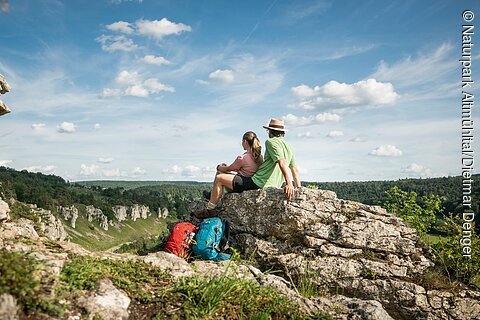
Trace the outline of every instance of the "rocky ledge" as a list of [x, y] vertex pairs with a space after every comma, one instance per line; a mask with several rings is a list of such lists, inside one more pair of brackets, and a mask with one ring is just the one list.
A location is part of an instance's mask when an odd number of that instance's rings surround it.
[[453, 291], [429, 290], [412, 279], [420, 279], [433, 264], [429, 249], [421, 245], [417, 233], [400, 219], [379, 206], [370, 206], [355, 202], [338, 199], [335, 192], [300, 188], [291, 202], [286, 200], [280, 189], [269, 189], [250, 191], [239, 194], [228, 194], [223, 201], [223, 216], [230, 221], [236, 247], [242, 248], [246, 256], [253, 256], [260, 265], [280, 270], [287, 276], [296, 279], [307, 278], [324, 291], [333, 306], [342, 300], [344, 306], [368, 305], [370, 310], [375, 309], [378, 314], [367, 319], [480, 319], [480, 292], [464, 288]]

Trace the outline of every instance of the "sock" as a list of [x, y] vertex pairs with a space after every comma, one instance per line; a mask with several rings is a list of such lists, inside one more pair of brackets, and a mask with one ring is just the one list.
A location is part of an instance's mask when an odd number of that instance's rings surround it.
[[211, 210], [215, 208], [216, 206], [216, 204], [214, 204], [209, 201], [206, 207], [207, 210]]

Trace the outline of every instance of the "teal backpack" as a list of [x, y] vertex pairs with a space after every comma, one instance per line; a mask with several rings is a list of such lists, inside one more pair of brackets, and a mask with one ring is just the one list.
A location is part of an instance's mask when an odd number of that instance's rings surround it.
[[195, 237], [195, 242], [192, 247], [194, 255], [200, 258], [208, 260], [219, 261], [229, 260], [232, 255], [222, 252], [228, 248], [229, 236], [229, 224], [227, 221], [223, 221], [217, 217], [207, 218], [202, 221]]

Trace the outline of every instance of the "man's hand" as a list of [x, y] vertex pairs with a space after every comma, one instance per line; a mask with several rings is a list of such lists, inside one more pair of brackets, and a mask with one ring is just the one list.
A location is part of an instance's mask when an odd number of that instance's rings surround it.
[[283, 189], [283, 193], [284, 193], [286, 198], [289, 200], [291, 200], [295, 194], [295, 188], [291, 185], [286, 185]]

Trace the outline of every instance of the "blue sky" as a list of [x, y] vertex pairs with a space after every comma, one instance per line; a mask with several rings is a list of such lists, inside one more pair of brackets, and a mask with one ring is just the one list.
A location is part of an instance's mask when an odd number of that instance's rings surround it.
[[[206, 1], [101, 0], [89, 1], [45, 0], [9, 0], [9, 12], [0, 12], [0, 70], [12, 87], [12, 91], [1, 98], [13, 112], [0, 118], [0, 165], [59, 175], [68, 180], [116, 179], [127, 180], [212, 180], [215, 166], [223, 161], [229, 163], [242, 152], [241, 137], [245, 131], [254, 130], [263, 144], [267, 137], [263, 126], [272, 118], [284, 118], [289, 130], [286, 137], [295, 150], [302, 181], [388, 180], [410, 177], [433, 177], [460, 174], [461, 73], [459, 59], [461, 50], [462, 10], [469, 9], [477, 13], [480, 22], [480, 4], [476, 1], [337, 1], [329, 0], [307, 1]], [[474, 49], [474, 66], [480, 55]]]

